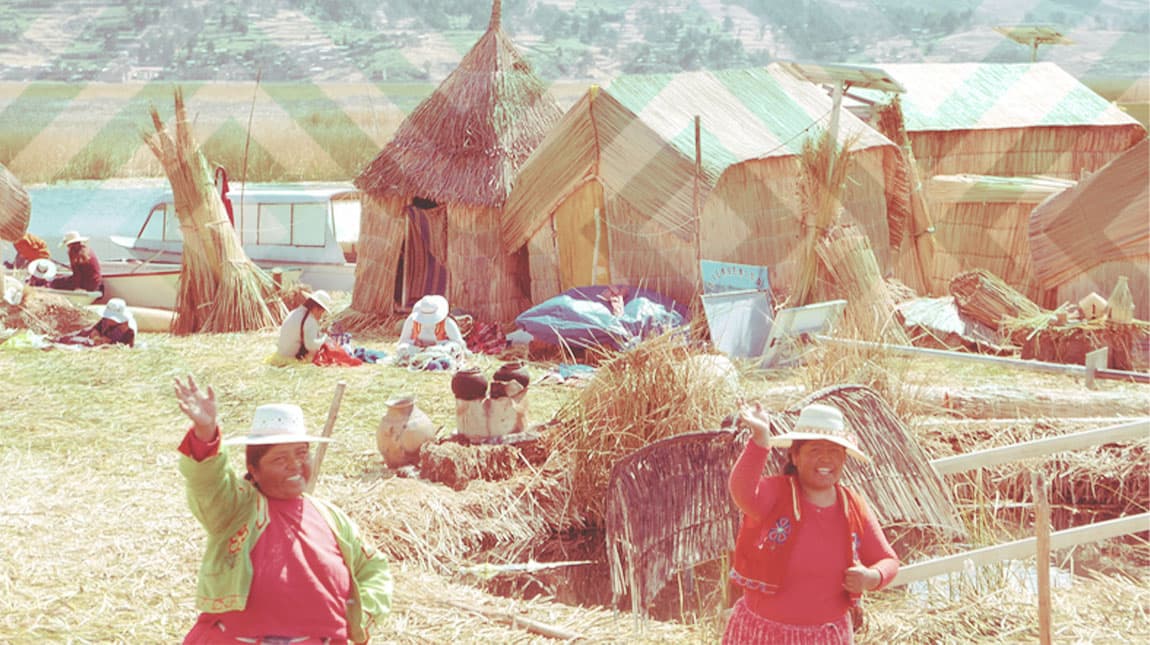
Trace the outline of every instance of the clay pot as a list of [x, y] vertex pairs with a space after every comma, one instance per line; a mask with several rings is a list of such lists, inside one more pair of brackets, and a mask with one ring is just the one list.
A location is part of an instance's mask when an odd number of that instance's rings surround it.
[[413, 397], [401, 397], [385, 402], [386, 410], [377, 431], [377, 447], [388, 467], [394, 468], [417, 463], [419, 458], [419, 452], [423, 445], [433, 440], [435, 436], [435, 427], [429, 416], [417, 407]]
[[493, 374], [492, 380], [502, 382], [516, 381], [525, 389], [530, 385], [530, 376], [528, 371], [524, 362], [519, 361], [505, 363]]
[[488, 384], [487, 380], [478, 367], [460, 369], [452, 378], [451, 386], [455, 399], [468, 401], [481, 400], [487, 396]]

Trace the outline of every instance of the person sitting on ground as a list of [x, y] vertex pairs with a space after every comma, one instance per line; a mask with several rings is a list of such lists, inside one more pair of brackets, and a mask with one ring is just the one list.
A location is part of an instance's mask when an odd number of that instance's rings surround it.
[[123, 299], [113, 298], [106, 303], [99, 321], [95, 324], [83, 330], [57, 340], [58, 343], [97, 346], [116, 344], [120, 344], [134, 347], [138, 326], [136, 320]]
[[463, 355], [467, 347], [457, 324], [448, 314], [449, 308], [448, 301], [441, 295], [426, 295], [414, 304], [411, 313], [404, 322], [396, 348], [397, 358], [409, 358], [431, 347], [439, 347], [442, 353], [456, 357]]
[[51, 259], [41, 258], [33, 261], [26, 266], [29, 274], [27, 282], [30, 286], [37, 287], [49, 287], [57, 272], [57, 267]]
[[[853, 436], [847, 433], [843, 415], [836, 407], [814, 403], [803, 408], [792, 432], [774, 436], [760, 406], [744, 408], [739, 415], [740, 424], [751, 429], [752, 435], [729, 476], [731, 496], [744, 515], [736, 543], [730, 579], [746, 590], [735, 605], [723, 637], [723, 644], [812, 643], [822, 645], [848, 645], [853, 643], [853, 612], [863, 592], [881, 589], [893, 580], [899, 569], [898, 559], [862, 497], [840, 484], [846, 456], [869, 463], [870, 459], [859, 450]], [[788, 462], [781, 475], [762, 477], [768, 446], [787, 448]]]
[[16, 253], [15, 257], [12, 264], [12, 268], [19, 269], [24, 268], [34, 261], [42, 259], [50, 259], [51, 255], [46, 242], [41, 238], [29, 232], [13, 243]]
[[[190, 375], [184, 383], [176, 377], [174, 390], [180, 410], [193, 422], [179, 447], [179, 470], [186, 480], [187, 501], [192, 513], [209, 534], [197, 584], [196, 607], [202, 612], [183, 641], [185, 645], [220, 643], [275, 643], [326, 644], [369, 643], [373, 632], [390, 611], [393, 581], [388, 562], [343, 510], [306, 492], [315, 475], [310, 444], [330, 439], [309, 434], [300, 406], [289, 404], [267, 404], [256, 407], [248, 435], [222, 440], [215, 393], [211, 386], [202, 391]], [[219, 450], [221, 445], [246, 445], [246, 476], [239, 477]]]
[[103, 293], [102, 273], [99, 261], [95, 254], [87, 244], [88, 238], [82, 236], [76, 231], [68, 231], [64, 236], [61, 245], [66, 247], [68, 252], [71, 270], [71, 275], [54, 278], [50, 284], [51, 288], [66, 290], [83, 290]]
[[323, 315], [330, 312], [332, 299], [326, 291], [319, 290], [312, 293], [307, 293], [304, 302], [290, 312], [281, 325], [276, 353], [272, 358], [276, 364], [287, 364], [299, 361], [309, 361], [327, 340], [327, 336], [321, 332], [320, 321]]

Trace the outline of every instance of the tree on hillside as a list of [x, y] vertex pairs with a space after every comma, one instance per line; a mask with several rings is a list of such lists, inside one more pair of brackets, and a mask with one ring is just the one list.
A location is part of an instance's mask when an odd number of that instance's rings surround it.
[[166, 128], [154, 106], [150, 109], [155, 132], [145, 134], [144, 141], [161, 163], [172, 188], [175, 208], [183, 238], [183, 255], [175, 317], [171, 330], [175, 335], [201, 332], [231, 332], [257, 330], [278, 325], [286, 315], [286, 309], [273, 280], [247, 257], [214, 184], [207, 160], [192, 136], [181, 89], [175, 91], [175, 136]]

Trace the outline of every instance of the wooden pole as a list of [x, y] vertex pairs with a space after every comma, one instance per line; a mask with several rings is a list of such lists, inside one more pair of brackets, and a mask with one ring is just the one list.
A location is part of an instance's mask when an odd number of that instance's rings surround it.
[[1050, 508], [1047, 497], [1044, 476], [1039, 470], [1031, 474], [1035, 508], [1035, 522], [1037, 555], [1036, 566], [1038, 601], [1039, 635], [1040, 645], [1051, 645], [1050, 543]]
[[[329, 413], [323, 431], [322, 437], [330, 437], [333, 431], [343, 395], [346, 385], [346, 381], [339, 381], [336, 385], [335, 393], [331, 404], [329, 408]], [[317, 449], [311, 477], [305, 489], [308, 494], [312, 492], [318, 479], [327, 447], [327, 442], [320, 442]]]
[[1150, 431], [1150, 418], [1063, 435], [1050, 437], [958, 455], [931, 460], [931, 465], [939, 475], [946, 475], [978, 468], [983, 468], [1019, 460], [1040, 457], [1057, 452], [1081, 449], [1105, 443], [1134, 442], [1145, 438]]

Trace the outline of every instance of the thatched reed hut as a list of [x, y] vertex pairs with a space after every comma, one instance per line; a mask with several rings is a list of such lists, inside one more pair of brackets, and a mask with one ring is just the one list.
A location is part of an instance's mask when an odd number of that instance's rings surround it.
[[1120, 276], [1127, 276], [1130, 289], [1134, 295], [1135, 315], [1140, 320], [1150, 320], [1150, 139], [1144, 139], [1096, 172], [1072, 187], [1048, 199], [1033, 211], [1030, 220], [1030, 243], [1040, 304], [1051, 309], [1065, 302], [1077, 302], [1094, 291], [1107, 298]]
[[[976, 175], [1014, 178], [1040, 176], [1076, 180], [1085, 172], [1094, 172], [1147, 135], [1142, 125], [1051, 62], [1019, 64], [979, 63], [915, 64], [883, 64], [883, 70], [907, 89], [900, 99], [919, 175], [926, 185], [926, 197], [938, 247], [933, 270], [936, 289], [960, 271], [984, 267], [1024, 292], [1033, 293], [1027, 236], [1027, 219], [1036, 201], [1027, 202], [1005, 196], [1000, 200], [939, 198], [931, 194], [930, 179], [940, 175]], [[864, 89], [852, 89], [852, 94], [870, 101], [883, 102], [884, 95]], [[860, 115], [874, 112], [870, 107], [859, 107]]]
[[19, 179], [8, 170], [4, 165], [0, 163], [0, 239], [13, 242], [19, 239], [26, 233], [30, 218], [31, 205], [29, 196]]
[[[397, 300], [404, 307], [428, 293], [444, 293], [451, 304], [485, 320], [509, 321], [529, 305], [528, 290], [520, 277], [527, 274], [521, 266], [522, 258], [504, 253], [500, 241], [501, 214], [517, 171], [562, 113], [545, 86], [500, 27], [501, 1], [495, 0], [488, 28], [457, 67], [404, 121], [388, 144], [354, 181], [365, 194], [361, 222], [361, 246], [349, 322], [353, 327], [355, 313], [364, 316], [363, 322], [392, 314]], [[401, 256], [404, 275], [396, 282]]]
[[[786, 291], [795, 280], [801, 236], [800, 157], [804, 141], [826, 132], [833, 102], [819, 87], [797, 80], [776, 66], [764, 68], [618, 77], [604, 88], [591, 87], [567, 112], [522, 169], [507, 204], [503, 229], [504, 251], [514, 254], [528, 248], [532, 300], [539, 301], [574, 286], [610, 283], [643, 286], [687, 304], [699, 289], [699, 259], [771, 266], [771, 287]], [[889, 141], [849, 113], [842, 114], [837, 142], [853, 141], [855, 165], [848, 179], [844, 205], [850, 219], [864, 227], [882, 267], [891, 267], [888, 239], [888, 195], [883, 167], [899, 150]]]

